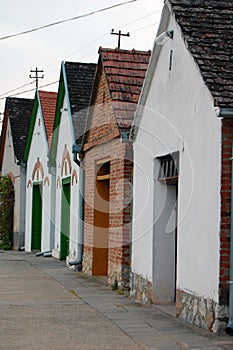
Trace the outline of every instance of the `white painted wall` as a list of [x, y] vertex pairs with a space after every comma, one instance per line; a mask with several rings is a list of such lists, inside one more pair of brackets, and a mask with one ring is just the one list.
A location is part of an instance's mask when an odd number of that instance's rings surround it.
[[[79, 219], [79, 187], [80, 183], [79, 180], [79, 172], [81, 171], [78, 166], [73, 160], [72, 148], [74, 141], [72, 121], [69, 115], [68, 109], [67, 96], [65, 95], [63, 106], [61, 110], [61, 116], [58, 139], [57, 153], [56, 158], [56, 197], [55, 220], [55, 247], [53, 253], [53, 257], [59, 258], [60, 246], [60, 235], [61, 213], [61, 200], [62, 180], [70, 176], [71, 178], [70, 209], [70, 231], [69, 254], [69, 259], [78, 259], [78, 248], [81, 241]], [[68, 149], [72, 164], [71, 174], [62, 175], [62, 158], [65, 147], [65, 144]], [[72, 186], [72, 174], [73, 170], [76, 170], [78, 179], [77, 184], [75, 179]], [[58, 177], [60, 180], [60, 186], [58, 186]]]
[[[16, 239], [16, 241], [18, 241], [17, 236], [19, 236], [20, 228], [20, 183], [21, 179], [20, 178], [21, 176], [20, 165], [17, 165], [17, 160], [14, 155], [13, 141], [12, 136], [11, 128], [10, 124], [10, 120], [8, 119], [7, 129], [6, 134], [5, 146], [2, 167], [2, 175], [6, 175], [11, 172], [14, 176], [15, 181], [14, 188], [15, 192], [14, 215], [14, 221], [13, 228], [14, 236]], [[14, 248], [18, 248], [20, 247], [16, 247]]]
[[[43, 117], [40, 108], [38, 108], [37, 113], [28, 159], [27, 166], [27, 177], [26, 186], [29, 180], [33, 183], [38, 182], [37, 178], [32, 179], [32, 173], [38, 158], [42, 165], [44, 171], [44, 175], [43, 179], [40, 175], [39, 182], [43, 182], [42, 199], [42, 228], [41, 247], [41, 251], [47, 251], [53, 248], [51, 245], [52, 239], [50, 233], [50, 222], [51, 200], [51, 175], [49, 174], [47, 165], [48, 159], [48, 145], [46, 135], [45, 127]], [[25, 240], [25, 251], [31, 251], [31, 235], [32, 213], [32, 187], [30, 186], [26, 188], [26, 217]], [[47, 176], [49, 180], [49, 186], [47, 182], [44, 185], [44, 180]]]
[[[134, 198], [132, 244], [132, 271], [152, 280], [153, 244], [154, 206], [154, 158], [176, 151], [180, 151], [180, 165], [178, 215], [178, 265], [177, 288], [218, 300], [219, 260], [220, 201], [221, 149], [221, 121], [216, 117], [212, 98], [201, 77], [199, 70], [181, 38], [181, 33], [174, 20], [170, 19], [169, 29], [174, 29], [174, 39], [164, 43], [154, 74], [151, 86], [141, 120], [140, 127], [134, 146], [134, 157], [135, 161], [134, 176]], [[173, 50], [173, 59], [171, 72], [169, 71], [170, 51]]]

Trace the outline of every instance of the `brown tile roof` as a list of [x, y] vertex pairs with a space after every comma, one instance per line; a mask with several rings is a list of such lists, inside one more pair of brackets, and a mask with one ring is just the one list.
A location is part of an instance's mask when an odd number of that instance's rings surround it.
[[121, 131], [128, 131], [131, 125], [144, 80], [151, 54], [151, 51], [124, 50], [120, 49], [99, 48], [99, 52], [105, 73], [114, 110], [117, 123]]
[[42, 111], [45, 126], [49, 149], [51, 147], [51, 143], [52, 139], [53, 129], [55, 114], [57, 97], [57, 93], [55, 92], [39, 91], [39, 94]]
[[203, 77], [215, 100], [216, 105], [220, 107], [233, 107], [233, 40], [233, 0], [221, 0], [217, 1], [213, 0], [170, 0], [176, 19], [182, 30], [185, 39], [192, 54], [200, 68]]

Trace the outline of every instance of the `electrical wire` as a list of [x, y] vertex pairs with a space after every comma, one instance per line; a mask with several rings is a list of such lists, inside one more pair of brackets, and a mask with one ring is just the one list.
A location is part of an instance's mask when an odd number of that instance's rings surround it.
[[18, 87], [4, 93], [0, 94], [0, 97], [7, 95], [15, 91], [25, 87], [25, 86], [33, 84], [33, 82], [28, 82], [30, 83], [26, 83]]
[[147, 25], [143, 27], [137, 29], [133, 31], [130, 32], [133, 33], [134, 33], [139, 31], [153, 26], [159, 22], [154, 22], [154, 23]]
[[[89, 16], [92, 14], [110, 9], [119, 6], [133, 2], [138, 1], [136, 0], [130, 0], [130, 1], [123, 3], [117, 4], [110, 7], [94, 11], [85, 15], [83, 15], [66, 20], [50, 24], [46, 26], [33, 29], [32, 31], [42, 29], [45, 27], [58, 24], [83, 17]], [[161, 12], [159, 11], [153, 11], [148, 14], [130, 22], [125, 24], [123, 24], [118, 28], [122, 28], [127, 26], [128, 25], [135, 23], [156, 13]], [[20, 89], [26, 86], [34, 83], [34, 81], [33, 81], [18, 87], [14, 89], [0, 95], [0, 100], [1, 100], [5, 99], [8, 94]], [[77, 52], [91, 45], [100, 39], [106, 36], [109, 33], [106, 33], [95, 40], [75, 51], [70, 54], [67, 55], [68, 58]], [[37, 88], [33, 88], [31, 89], [19, 92], [9, 96], [8, 97], [16, 96], [27, 93], [33, 91]], [[133, 31], [130, 33], [134, 33], [138, 31], [152, 26], [156, 24], [158, 22], [155, 22], [151, 24], [143, 27], [141, 27]], [[38, 88], [43, 88], [49, 86], [50, 86], [60, 82], [58, 81], [54, 81], [52, 82], [41, 86]], [[27, 32], [23, 32], [23, 33], [14, 34], [13, 36], [24, 34]], [[91, 53], [82, 57], [81, 59], [88, 57], [92, 52]], [[0, 38], [1, 41], [5, 38]], [[29, 32], [31, 31], [26, 31]], [[113, 42], [112, 40], [111, 43]], [[51, 64], [50, 67], [52, 66]], [[4, 96], [6, 97], [1, 97]]]
[[[27, 90], [17, 93], [14, 94], [9, 96], [8, 97], [16, 96], [27, 93], [33, 91], [35, 91], [36, 88], [32, 88], [32, 89]], [[143, 27], [142, 27], [130, 32], [132, 33], [136, 32], [140, 30], [146, 29], [146, 28], [154, 26], [157, 22], [155, 22], [151, 24]], [[32, 82], [28, 83], [12, 90], [7, 93], [3, 94], [0, 95], [1, 96], [8, 94], [10, 92], [12, 92], [26, 86], [30, 84], [32, 84], [35, 82]], [[55, 81], [44, 85], [42, 85], [39, 87], [40, 89], [45, 87], [53, 85], [57, 83], [59, 83], [59, 81]], [[89, 54], [82, 57], [80, 58], [82, 59], [87, 57], [91, 55], [94, 52], [90, 52]], [[2, 100], [6, 98], [6, 97], [0, 97], [0, 100]], [[113, 43], [113, 39], [110, 43], [109, 41], [108, 44], [109, 44]]]
[[[70, 57], [71, 57], [77, 53], [90, 46], [101, 39], [109, 35], [109, 31], [89, 43], [70, 53], [65, 56], [67, 57], [63, 60], [65, 60]], [[124, 28], [131, 24], [138, 22], [142, 20], [155, 14], [160, 12], [160, 10], [156, 10], [149, 13], [130, 22], [119, 25], [119, 27], [116, 27], [116, 30]], [[93, 51], [88, 54], [84, 56], [79, 57], [79, 60], [81, 60], [85, 58], [90, 57], [91, 54], [93, 54]], [[129, 31], [132, 33], [136, 32], [142, 29], [152, 26], [153, 24], [152, 25], [148, 25], [145, 27], [140, 28], [134, 31]], [[53, 67], [56, 63], [57, 65], [58, 61], [54, 63], [52, 63], [46, 68]], [[51, 69], [46, 73], [50, 73], [54, 71], [55, 71], [55, 69]], [[114, 42], [112, 39], [107, 45], [108, 45]], [[157, 22], [153, 23], [156, 24]]]
[[[90, 46], [101, 39], [109, 35], [109, 32], [106, 32], [106, 33], [102, 35], [94, 40], [78, 49], [67, 55], [66, 54], [66, 58], [70, 57], [84, 49]], [[159, 12], [160, 12], [159, 9], [158, 11], [154, 11], [147, 14], [132, 21], [125, 24], [123, 24], [116, 28], [116, 29], [123, 28], [131, 24], [138, 22]], [[0, 94], [0, 100], [2, 100], [1, 97], [4, 96], [8, 95], [8, 94], [20, 89], [26, 86], [35, 83], [32, 81], [7, 92]], [[86, 57], [90, 56], [93, 52], [93, 51], [89, 53], [88, 54], [88, 55], [83, 56], [79, 59], [87, 58]], [[47, 68], [51, 67], [58, 63], [58, 60], [57, 62], [50, 64]], [[130, 32], [133, 33], [140, 30], [140, 29], [144, 29], [144, 27]], [[50, 69], [49, 72], [53, 72], [54, 70], [55, 69]], [[112, 41], [107, 44], [114, 42]], [[148, 27], [152, 25], [147, 26]], [[24, 93], [23, 91], [22, 94]]]
[[[26, 90], [18, 93], [12, 94], [14, 95], [6, 96], [8, 97], [12, 97], [16, 96], [30, 92], [35, 91], [36, 89], [36, 87], [33, 88], [28, 90]], [[43, 85], [40, 86], [39, 89], [49, 86], [53, 85], [57, 83], [59, 83], [59, 81], [56, 81]], [[1, 97], [0, 100], [4, 100], [6, 97]], [[33, 81], [32, 83], [34, 83]], [[26, 85], [28, 85], [27, 83]]]
[[138, 1], [139, 0], [130, 0], [123, 3], [119, 3], [108, 7], [102, 8], [98, 10], [93, 11], [85, 14], [73, 17], [68, 19], [62, 20], [48, 24], [28, 30], [23, 31], [18, 33], [13, 34], [2, 37], [0, 37], [0, 40], [4, 40], [9, 39], [14, 37], [19, 36], [26, 34], [44, 29], [57, 25], [71, 21], [77, 20], [83, 18], [91, 16], [91, 15], [106, 11], [117, 7], [123, 6], [130, 3]]

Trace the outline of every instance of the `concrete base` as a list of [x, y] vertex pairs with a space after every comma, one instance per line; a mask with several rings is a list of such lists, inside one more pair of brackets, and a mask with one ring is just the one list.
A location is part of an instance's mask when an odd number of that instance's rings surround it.
[[52, 256], [57, 259], [60, 259], [60, 251], [56, 250], [58, 249], [53, 249], [52, 252]]

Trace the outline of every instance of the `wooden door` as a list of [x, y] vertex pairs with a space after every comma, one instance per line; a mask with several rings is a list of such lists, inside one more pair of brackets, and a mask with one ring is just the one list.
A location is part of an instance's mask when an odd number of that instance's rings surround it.
[[109, 178], [103, 177], [104, 178], [99, 177], [100, 179], [96, 181], [95, 205], [94, 216], [94, 236], [93, 259], [92, 274], [98, 276], [106, 276], [108, 273], [108, 251], [109, 229]]
[[69, 255], [69, 247], [70, 227], [70, 181], [66, 182], [63, 182], [62, 188], [61, 209], [61, 220], [60, 239], [60, 259], [63, 260]]
[[42, 192], [41, 194], [42, 189], [40, 185], [36, 184], [37, 185], [33, 185], [32, 204], [32, 219], [31, 240], [31, 250], [41, 250], [41, 239], [42, 219]]

